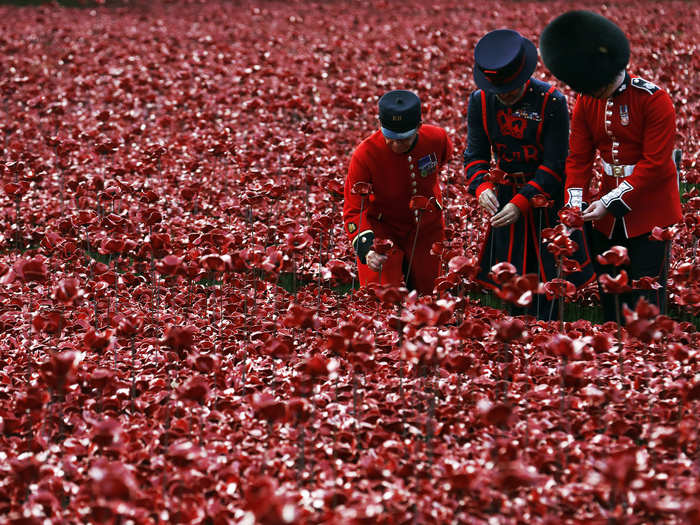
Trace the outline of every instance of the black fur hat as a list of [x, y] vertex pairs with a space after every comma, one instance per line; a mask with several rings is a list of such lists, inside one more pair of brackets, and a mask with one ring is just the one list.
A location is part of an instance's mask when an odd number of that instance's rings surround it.
[[539, 44], [541, 56], [544, 64], [555, 77], [567, 84], [575, 91], [590, 94], [611, 83], [629, 62], [630, 54], [629, 42], [622, 30], [610, 20], [596, 13], [583, 10], [573, 10], [560, 15], [547, 25], [541, 35]]

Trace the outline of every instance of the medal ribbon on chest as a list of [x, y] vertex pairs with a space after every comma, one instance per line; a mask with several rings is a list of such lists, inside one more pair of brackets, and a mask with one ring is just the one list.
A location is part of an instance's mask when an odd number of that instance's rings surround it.
[[620, 113], [620, 121], [623, 126], [628, 126], [630, 121], [629, 116], [629, 109], [627, 105], [620, 105], [619, 109]]
[[437, 157], [435, 153], [431, 153], [428, 155], [423, 157], [418, 160], [418, 167], [421, 177], [425, 178], [433, 172], [435, 171], [438, 165]]

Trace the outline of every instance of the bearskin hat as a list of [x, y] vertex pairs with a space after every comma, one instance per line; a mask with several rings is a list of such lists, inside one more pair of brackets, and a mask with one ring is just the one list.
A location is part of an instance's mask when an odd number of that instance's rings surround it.
[[630, 54], [629, 42], [622, 30], [610, 20], [596, 13], [583, 10], [573, 10], [565, 13], [552, 20], [545, 28], [540, 37], [540, 53], [544, 64], [554, 76], [571, 87], [574, 91], [590, 94], [611, 83], [629, 62]]

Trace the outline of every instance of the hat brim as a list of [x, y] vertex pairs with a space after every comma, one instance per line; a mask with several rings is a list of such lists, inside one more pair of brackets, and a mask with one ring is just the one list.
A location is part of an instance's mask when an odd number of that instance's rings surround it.
[[506, 84], [497, 86], [491, 83], [475, 64], [473, 70], [473, 75], [476, 85], [481, 89], [487, 92], [498, 94], [506, 93], [514, 90], [524, 85], [534, 72], [536, 68], [538, 59], [538, 54], [536, 46], [528, 39], [524, 38], [525, 52], [525, 63], [522, 70], [518, 76], [510, 82]]
[[396, 132], [388, 129], [384, 127], [381, 127], [381, 131], [384, 137], [390, 140], [403, 140], [408, 138], [412, 136], [416, 133], [418, 128], [413, 129], [405, 132]]

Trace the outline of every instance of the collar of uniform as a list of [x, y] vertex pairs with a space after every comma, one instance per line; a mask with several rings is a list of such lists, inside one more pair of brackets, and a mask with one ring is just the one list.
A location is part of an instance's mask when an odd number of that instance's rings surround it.
[[619, 95], [625, 91], [629, 85], [631, 80], [630, 74], [626, 71], [625, 72], [625, 76], [623, 81], [618, 88], [614, 91], [610, 97], [611, 98], [613, 98]]
[[504, 107], [510, 107], [512, 108], [518, 106], [526, 97], [528, 93], [533, 91], [531, 81], [529, 78], [522, 87], [521, 85], [522, 91], [519, 98], [510, 105], [505, 104], [499, 99], [497, 94], [493, 95], [497, 103]]

